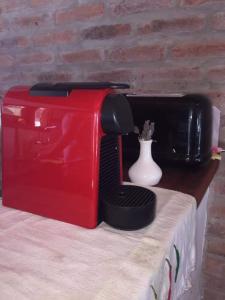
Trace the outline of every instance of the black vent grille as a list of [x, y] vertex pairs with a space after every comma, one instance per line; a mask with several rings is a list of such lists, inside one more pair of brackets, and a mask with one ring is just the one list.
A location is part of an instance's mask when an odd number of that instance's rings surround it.
[[114, 192], [118, 190], [120, 183], [120, 166], [119, 153], [118, 136], [114, 135], [107, 135], [102, 138], [101, 142], [100, 159], [100, 182], [99, 186], [100, 190], [100, 199], [102, 198], [101, 196], [106, 194]]
[[102, 220], [102, 202], [104, 198], [114, 198], [118, 194], [120, 183], [120, 159], [119, 150], [118, 135], [109, 134], [102, 137], [101, 142], [100, 156], [99, 185], [99, 203], [98, 220], [99, 224]]
[[106, 195], [102, 202], [103, 220], [110, 225], [116, 228], [124, 230], [136, 230], [148, 225], [153, 221], [155, 217], [156, 205], [156, 195], [151, 191], [145, 188], [137, 186], [131, 185], [120, 185], [120, 189], [116, 192], [118, 194]]
[[123, 207], [130, 207], [128, 208], [135, 207], [141, 207], [145, 206], [149, 204], [149, 201], [153, 201], [155, 198], [155, 194], [147, 189], [144, 189], [140, 187], [127, 185], [121, 185], [119, 191], [117, 195], [117, 197], [110, 197], [106, 200], [112, 205]]
[[120, 158], [119, 151], [118, 136], [116, 135], [110, 134], [105, 136], [101, 138], [100, 161], [100, 165], [99, 188], [99, 203], [98, 222], [100, 223], [102, 220], [102, 202], [105, 197], [108, 198], [111, 196], [118, 194], [120, 183]]

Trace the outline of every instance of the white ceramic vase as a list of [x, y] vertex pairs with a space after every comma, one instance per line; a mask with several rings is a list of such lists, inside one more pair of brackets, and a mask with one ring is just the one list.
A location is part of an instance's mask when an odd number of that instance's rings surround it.
[[157, 184], [160, 180], [162, 176], [162, 172], [160, 168], [154, 161], [152, 157], [151, 147], [152, 145], [152, 140], [144, 141], [146, 140], [139, 140], [140, 144], [140, 152], [138, 160], [131, 166], [128, 172], [129, 177], [132, 183], [142, 185], [153, 186]]

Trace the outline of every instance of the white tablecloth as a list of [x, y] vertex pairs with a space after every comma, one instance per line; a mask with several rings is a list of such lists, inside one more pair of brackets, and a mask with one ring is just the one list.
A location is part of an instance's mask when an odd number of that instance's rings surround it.
[[[157, 216], [153, 223], [147, 227], [138, 231], [128, 232], [116, 230], [104, 223], [100, 224], [96, 229], [87, 229], [1, 206], [0, 211], [0, 300], [51, 300], [142, 300], [157, 299], [161, 300], [168, 299], [169, 288], [171, 287], [171, 299], [177, 299], [189, 286], [189, 279], [195, 263], [195, 230], [196, 202], [193, 197], [178, 192], [157, 188], [151, 188], [157, 195]], [[178, 271], [176, 283], [174, 277]]]

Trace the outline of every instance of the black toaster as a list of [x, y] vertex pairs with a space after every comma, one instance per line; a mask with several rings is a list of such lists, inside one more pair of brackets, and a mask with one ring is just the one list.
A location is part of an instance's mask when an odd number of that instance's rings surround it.
[[[145, 119], [155, 123], [155, 129], [153, 137], [155, 141], [152, 145], [152, 154], [155, 161], [164, 164], [174, 164], [197, 165], [205, 163], [211, 158], [211, 153], [212, 119], [212, 107], [210, 101], [206, 96], [195, 94], [187, 95], [152, 96], [130, 95], [126, 95], [132, 110], [135, 125], [141, 132]], [[134, 132], [123, 137], [123, 159], [125, 163], [131, 163], [137, 160], [139, 153], [139, 149], [138, 134]]]

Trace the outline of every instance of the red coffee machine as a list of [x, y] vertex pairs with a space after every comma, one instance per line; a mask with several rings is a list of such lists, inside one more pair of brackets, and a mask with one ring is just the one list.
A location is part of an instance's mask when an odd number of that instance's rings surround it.
[[[114, 88], [129, 88], [124, 84], [102, 83], [59, 83], [57, 84], [38, 84], [32, 87], [14, 87], [6, 95], [3, 101], [2, 112], [3, 205], [22, 210], [89, 228], [93, 228], [103, 220], [116, 227], [123, 229], [137, 229], [150, 223], [154, 217], [155, 205], [155, 199], [149, 190], [132, 186], [121, 186], [122, 168], [120, 135], [130, 133], [133, 129], [133, 122], [130, 107], [125, 97], [121, 94], [115, 93]], [[135, 206], [142, 206], [143, 212], [139, 210], [136, 220], [132, 220], [133, 216], [126, 214], [125, 209]], [[134, 190], [137, 204], [130, 207], [128, 199]]]

